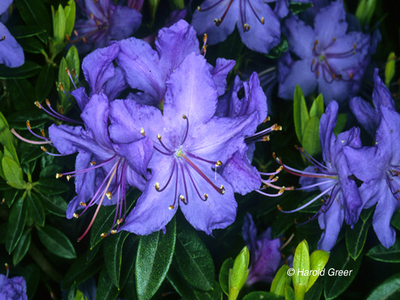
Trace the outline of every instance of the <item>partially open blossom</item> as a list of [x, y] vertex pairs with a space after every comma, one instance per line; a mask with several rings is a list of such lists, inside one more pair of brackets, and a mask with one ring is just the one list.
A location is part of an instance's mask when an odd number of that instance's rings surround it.
[[96, 1], [90, 0], [84, 0], [84, 6], [80, 0], [77, 2], [82, 14], [86, 17], [82, 19], [78, 19], [75, 25], [75, 32], [76, 38], [70, 40], [70, 42], [79, 42], [77, 46], [80, 53], [86, 52], [93, 48], [95, 49], [107, 46], [109, 45], [110, 40], [119, 40], [130, 37], [140, 26], [142, 17], [140, 13], [136, 10], [127, 6], [115, 5], [113, 0], [100, 0]]
[[292, 99], [297, 83], [301, 87], [305, 95], [309, 95], [318, 87], [318, 93], [322, 93], [326, 104], [333, 99], [340, 103], [354, 96], [355, 90], [354, 85], [359, 88], [359, 82], [363, 75], [371, 53], [371, 47], [375, 50], [370, 35], [355, 31], [349, 31], [346, 15], [342, 1], [338, 0], [321, 9], [315, 17], [313, 28], [307, 25], [295, 15], [285, 21], [285, 33], [288, 39], [290, 52], [284, 58], [285, 64], [279, 66], [284, 68], [284, 74], [279, 77], [279, 96], [286, 99]]
[[280, 17], [288, 14], [287, 1], [271, 0], [267, 1], [257, 0], [205, 0], [197, 9], [193, 16], [192, 24], [199, 35], [207, 32], [209, 45], [216, 44], [225, 40], [234, 30], [237, 25], [243, 43], [252, 50], [263, 53], [267, 53], [280, 42], [280, 23], [277, 15], [266, 2], [277, 2], [276, 7], [276, 12]]
[[[25, 58], [24, 57], [23, 49], [11, 34], [5, 26], [5, 25], [0, 22], [0, 64], [4, 64], [8, 67], [12, 68], [21, 66], [24, 62]], [[0, 15], [6, 12], [8, 8], [14, 0], [2, 0], [0, 3]]]

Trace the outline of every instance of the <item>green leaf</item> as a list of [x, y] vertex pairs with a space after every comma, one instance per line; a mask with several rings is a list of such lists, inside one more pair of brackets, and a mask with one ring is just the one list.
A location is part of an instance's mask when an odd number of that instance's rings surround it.
[[193, 300], [197, 299], [194, 293], [193, 287], [189, 284], [189, 283], [184, 277], [180, 271], [178, 266], [175, 260], [173, 260], [173, 261], [166, 276], [168, 280], [181, 297], [186, 300]]
[[33, 76], [37, 74], [41, 69], [41, 67], [36, 63], [31, 61], [25, 60], [25, 62], [22, 66], [15, 68], [9, 68], [4, 65], [0, 65], [0, 79], [15, 79], [28, 78]]
[[[76, 10], [75, 1], [73, 0], [69, 0], [67, 5], [64, 10], [65, 14], [65, 23], [66, 21], [65, 30], [65, 34], [68, 34], [68, 36], [71, 36], [72, 31], [74, 27], [75, 21]], [[75, 48], [75, 46], [72, 47]]]
[[288, 51], [289, 47], [288, 41], [286, 37], [283, 35], [281, 35], [281, 42], [276, 46], [271, 49], [265, 56], [270, 58], [272, 59], [276, 59], [280, 57], [284, 52]]
[[295, 294], [292, 288], [288, 285], [285, 288], [285, 300], [297, 300], [299, 299], [295, 298]]
[[309, 120], [309, 115], [303, 93], [299, 85], [296, 85], [296, 87], [294, 95], [294, 103], [293, 101], [294, 109], [294, 122], [296, 134], [297, 137], [300, 142], [303, 141], [303, 137], [307, 124]]
[[28, 299], [33, 299], [34, 296], [41, 277], [41, 273], [38, 267], [34, 264], [30, 264], [21, 270], [21, 274], [24, 278], [26, 282], [27, 286], [27, 293]]
[[276, 295], [275, 294], [263, 291], [255, 291], [257, 292], [252, 292], [246, 295], [243, 299], [244, 300], [282, 300], [283, 298]]
[[53, 214], [61, 217], [65, 217], [66, 215], [66, 210], [68, 205], [65, 200], [61, 197], [60, 196], [46, 195], [39, 193], [39, 198], [40, 198], [45, 209], [49, 212]]
[[184, 9], [185, 7], [185, 5], [184, 0], [169, 0], [171, 9], [173, 10], [180, 9]]
[[385, 83], [388, 88], [389, 86], [389, 85], [395, 73], [395, 69], [396, 57], [394, 52], [391, 52], [388, 57], [388, 59], [385, 68]]
[[27, 200], [27, 206], [28, 214], [37, 225], [42, 226], [44, 225], [45, 219], [45, 213], [44, 208], [39, 198], [34, 193], [28, 192]]
[[337, 119], [336, 125], [333, 131], [336, 136], [340, 133], [341, 133], [345, 126], [347, 121], [347, 115], [344, 113], [339, 113]]
[[355, 15], [360, 22], [364, 25], [369, 24], [371, 20], [374, 13], [376, 4], [376, 0], [360, 0]]
[[100, 275], [97, 286], [96, 299], [97, 300], [115, 300], [119, 294], [119, 290], [112, 284], [110, 284], [110, 280], [111, 280], [106, 269], [107, 268], [103, 268], [100, 273]]
[[161, 0], [149, 0], [148, 2], [150, 14], [152, 21], [153, 22], [154, 22], [158, 6]]
[[20, 239], [23, 233], [27, 217], [27, 213], [24, 207], [24, 199], [26, 195], [25, 194], [15, 202], [11, 208], [11, 209], [8, 221], [8, 227], [5, 246], [9, 254], [13, 251]]
[[361, 253], [364, 247], [368, 231], [369, 228], [372, 222], [369, 218], [365, 222], [360, 218], [357, 223], [353, 227], [353, 229], [349, 226], [346, 227], [345, 237], [347, 249], [348, 252], [355, 261]]
[[367, 256], [368, 256], [373, 259], [379, 261], [393, 263], [399, 263], [400, 261], [400, 241], [396, 239], [396, 242], [389, 249], [385, 248], [382, 244], [380, 244], [372, 248], [368, 251]]
[[333, 299], [337, 297], [347, 289], [350, 285], [356, 276], [362, 261], [362, 256], [359, 256], [355, 262], [352, 258], [347, 252], [346, 246], [344, 243], [332, 253], [329, 261], [325, 270], [326, 270], [324, 288], [324, 295], [327, 300]]
[[293, 2], [289, 2], [289, 8], [292, 12], [294, 16], [295, 15], [304, 11], [314, 6], [312, 2], [307, 3]]
[[284, 264], [278, 271], [275, 276], [273, 280], [271, 285], [270, 292], [278, 296], [284, 296], [285, 292], [285, 289], [286, 285], [290, 285], [291, 280], [291, 276], [290, 278], [287, 273], [289, 269], [289, 265]]
[[132, 272], [133, 268], [135, 264], [136, 252], [136, 242], [139, 238], [140, 237], [132, 234], [129, 234], [124, 243], [122, 251], [123, 251], [122, 261], [123, 263], [121, 268], [120, 277], [120, 288], [123, 288]]
[[312, 116], [307, 123], [307, 124], [303, 133], [303, 139], [301, 142], [304, 149], [306, 151], [312, 156], [313, 156], [317, 155], [321, 153], [321, 150], [319, 134], [319, 125], [320, 119], [316, 116]]
[[324, 278], [323, 276], [319, 276], [315, 283], [312, 286], [306, 293], [304, 299], [307, 300], [319, 300], [321, 297], [322, 292], [324, 285]]
[[213, 289], [209, 291], [194, 290], [195, 295], [198, 300], [222, 300], [222, 291], [218, 283], [218, 282], [215, 281], [214, 284]]
[[41, 72], [39, 74], [38, 79], [37, 79], [35, 88], [36, 94], [36, 99], [40, 102], [41, 102], [47, 97], [51, 90], [54, 84], [55, 79], [54, 78], [54, 71], [53, 66], [49, 64], [45, 64], [42, 68]]
[[77, 48], [74, 46], [72, 46], [67, 53], [66, 58], [66, 60], [68, 67], [71, 71], [74, 70], [75, 70], [77, 77], [79, 77], [80, 71], [80, 65], [79, 54]]
[[19, 164], [12, 159], [6, 156], [3, 156], [2, 161], [2, 171], [6, 180], [7, 184], [8, 184], [13, 187], [19, 189], [25, 189], [26, 187], [26, 183], [23, 179], [23, 173], [21, 168]]
[[165, 278], [173, 258], [176, 240], [176, 225], [175, 218], [173, 218], [166, 227], [166, 233], [164, 234], [161, 230], [153, 233], [147, 236], [142, 236], [140, 239], [136, 259], [135, 267], [137, 296], [139, 300], [151, 299], [151, 298], [156, 292]]
[[229, 277], [230, 269], [232, 269], [234, 264], [234, 259], [232, 258], [228, 258], [228, 259], [224, 261], [221, 267], [219, 275], [219, 280], [220, 286], [223, 292], [228, 296], [229, 296]]
[[[22, 39], [39, 35], [47, 31], [39, 27], [31, 26], [25, 26], [21, 25], [23, 26], [17, 26], [10, 28], [8, 28], [10, 32], [15, 39]], [[21, 41], [22, 40], [19, 40], [19, 44]]]
[[55, 178], [40, 178], [35, 188], [36, 188], [42, 193], [48, 195], [54, 195], [63, 193], [69, 190], [70, 186], [62, 181]]
[[4, 156], [9, 156], [7, 157], [11, 158], [19, 164], [19, 160], [13, 143], [15, 140], [13, 135], [9, 129], [9, 126], [7, 121], [1, 112], [0, 113], [0, 142], [4, 147]]
[[247, 279], [249, 271], [248, 269], [250, 258], [250, 253], [246, 245], [235, 259], [233, 267], [231, 270], [229, 278], [229, 299], [236, 299], [238, 296], [240, 291]]
[[293, 263], [293, 267], [295, 271], [293, 278], [293, 283], [296, 299], [303, 299], [308, 286], [309, 277], [307, 271], [310, 270], [310, 261], [308, 245], [306, 241], [307, 240], [303, 240], [297, 247], [295, 251]]
[[315, 250], [310, 256], [310, 266], [311, 274], [309, 278], [306, 292], [310, 289], [318, 278], [325, 266], [329, 259], [329, 252], [328, 252], [321, 250]]
[[38, 228], [38, 232], [39, 238], [45, 247], [52, 253], [58, 256], [63, 258], [72, 259], [76, 258], [75, 250], [72, 244], [68, 238], [59, 230], [50, 226], [46, 225], [42, 228]]
[[23, 259], [27, 252], [30, 246], [31, 240], [31, 232], [30, 230], [26, 230], [21, 237], [13, 252], [13, 265], [15, 266]]
[[317, 98], [314, 100], [310, 110], [310, 114], [309, 117], [311, 118], [315, 116], [316, 116], [320, 119], [322, 115], [324, 112], [324, 106], [323, 95], [321, 94], [319, 94]]
[[374, 289], [368, 297], [367, 300], [395, 300], [400, 298], [400, 273], [398, 273], [390, 277], [382, 283], [376, 288]]
[[30, 38], [23, 39], [19, 42], [21, 46], [25, 52], [34, 53], [42, 53], [45, 51], [44, 48], [43, 44], [36, 38], [34, 37], [28, 37]]
[[208, 250], [193, 228], [186, 226], [178, 226], [177, 231], [177, 236], [175, 256], [181, 271], [188, 282], [196, 288], [204, 291], [208, 291], [212, 289], [214, 284], [214, 266], [212, 258]]
[[103, 265], [102, 262], [102, 257], [100, 256], [95, 257], [92, 261], [88, 263], [87, 260], [88, 255], [93, 251], [89, 250], [85, 254], [78, 257], [71, 266], [63, 278], [62, 287], [63, 290], [70, 289], [75, 283], [79, 284], [85, 281], [91, 277], [98, 272]]
[[122, 262], [122, 251], [123, 245], [129, 233], [124, 231], [117, 234], [108, 236], [105, 240], [104, 245], [104, 250], [105, 268], [108, 272], [112, 284], [114, 284], [119, 290], [120, 286], [119, 284]]
[[47, 43], [48, 34], [51, 28], [51, 24], [50, 17], [45, 6], [42, 1], [38, 0], [16, 0], [15, 3], [16, 3], [21, 16], [28, 26], [32, 26], [46, 30], [46, 34], [39, 35], [40, 39], [45, 43]]
[[52, 5], [51, 7], [53, 18], [53, 31], [54, 39], [57, 41], [64, 41], [65, 36], [66, 18], [64, 10], [61, 4], [60, 3], [57, 10], [55, 14], [54, 12], [54, 8]]
[[[8, 87], [10, 94], [11, 99], [16, 110], [32, 109], [33, 105], [32, 96], [34, 92], [34, 89], [30, 82], [26, 79], [14, 80], [16, 79], [8, 80]], [[25, 124], [25, 130], [26, 128], [26, 123]], [[26, 122], [26, 118], [25, 121]]]

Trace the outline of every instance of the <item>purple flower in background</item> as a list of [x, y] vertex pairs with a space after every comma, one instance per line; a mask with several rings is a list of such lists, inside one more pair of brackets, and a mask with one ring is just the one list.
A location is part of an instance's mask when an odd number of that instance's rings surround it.
[[259, 236], [257, 238], [257, 229], [254, 223], [251, 215], [247, 212], [242, 229], [242, 234], [250, 253], [251, 257], [248, 276], [246, 282], [246, 284], [250, 286], [256, 282], [261, 281], [271, 283], [279, 266], [281, 265], [281, 255], [280, 251], [281, 243], [280, 238], [272, 239], [271, 228], [269, 228]]
[[318, 249], [329, 251], [334, 247], [344, 219], [348, 225], [352, 225], [356, 223], [362, 208], [362, 203], [356, 182], [351, 177], [353, 173], [350, 170], [346, 158], [343, 153], [343, 147], [348, 146], [356, 148], [362, 147], [358, 128], [353, 128], [348, 131], [341, 133], [336, 137], [333, 131], [336, 124], [338, 111], [338, 105], [336, 101], [331, 101], [321, 118], [319, 132], [320, 139], [324, 164], [320, 163], [306, 153], [301, 149], [303, 155], [308, 159], [312, 166], [308, 167], [303, 171], [296, 170], [283, 164], [280, 158], [278, 161], [285, 170], [294, 175], [301, 176], [300, 183], [303, 187], [295, 189], [308, 191], [319, 189], [321, 193], [307, 203], [296, 209], [289, 211], [284, 211], [278, 206], [280, 210], [286, 213], [290, 213], [298, 211], [321, 199], [321, 196], [325, 198], [320, 209], [310, 220], [318, 219], [320, 226], [324, 231], [318, 244]]
[[[223, 41], [232, 33], [237, 25], [239, 33], [244, 44], [252, 50], [263, 53], [267, 53], [275, 46], [279, 44], [281, 35], [280, 24], [278, 17], [288, 13], [287, 5], [287, 1], [267, 0], [269, 1], [257, 0], [205, 0], [193, 15], [192, 25], [196, 30], [198, 34], [208, 33], [208, 44], [213, 45]], [[266, 2], [277, 2], [275, 7], [277, 15]]]
[[19, 276], [18, 277], [8, 278], [8, 265], [6, 264], [7, 273], [6, 275], [0, 274], [0, 299], [9, 300], [28, 300], [28, 298], [26, 292], [27, 286], [26, 288], [26, 283], [24, 278]]
[[140, 235], [146, 235], [164, 228], [180, 207], [187, 220], [198, 230], [211, 234], [213, 229], [225, 228], [235, 220], [237, 205], [234, 196], [234, 191], [229, 181], [219, 174], [220, 167], [236, 152], [245, 145], [244, 137], [252, 133], [257, 122], [256, 113], [234, 118], [214, 116], [217, 106], [218, 88], [213, 80], [212, 71], [203, 56], [190, 53], [169, 77], [166, 83], [165, 101], [162, 112], [154, 106], [141, 105], [132, 100], [117, 100], [112, 102], [110, 115], [111, 125], [109, 129], [111, 137], [115, 142], [122, 142], [139, 131], [153, 141], [154, 152], [148, 166], [152, 175], [136, 205], [121, 228]]
[[92, 47], [96, 49], [107, 46], [111, 40], [119, 40], [130, 37], [140, 26], [142, 17], [140, 13], [136, 10], [125, 6], [115, 5], [113, 0], [85, 0], [85, 5], [83, 6], [78, 0], [77, 2], [81, 9], [82, 13], [86, 18], [78, 20], [75, 25], [75, 33], [77, 36], [77, 40], [71, 40], [71, 42], [80, 42], [77, 46], [80, 53], [88, 52]]
[[[194, 30], [186, 21], [182, 20], [169, 27], [161, 29], [155, 42], [156, 50], [153, 50], [150, 45], [142, 40], [133, 38], [120, 41], [115, 43], [120, 47], [120, 53], [116, 60], [126, 76], [126, 80], [130, 87], [142, 91], [135, 94], [131, 94], [127, 97], [133, 99], [142, 104], [160, 106], [163, 101], [166, 89], [166, 81], [188, 54], [193, 53], [200, 54], [198, 39]], [[234, 61], [218, 58], [215, 67], [208, 65], [218, 90], [218, 95], [225, 93], [226, 85], [226, 76], [234, 65]]]
[[373, 137], [375, 136], [378, 127], [380, 123], [380, 107], [383, 106], [387, 107], [392, 110], [395, 110], [395, 104], [392, 98], [389, 90], [383, 82], [379, 76], [379, 69], [375, 69], [374, 76], [374, 82], [375, 82], [372, 96], [372, 100], [375, 107], [375, 109], [367, 102], [360, 97], [356, 97], [350, 100], [349, 105], [351, 110], [359, 122], [368, 133]]
[[[382, 245], [389, 249], [395, 242], [396, 234], [395, 230], [391, 227], [390, 222], [393, 214], [399, 207], [400, 193], [400, 154], [399, 150], [400, 144], [400, 115], [388, 105], [387, 107], [382, 100], [377, 106], [380, 116], [380, 122], [376, 134], [376, 141], [374, 147], [365, 147], [358, 149], [347, 146], [343, 150], [348, 162], [350, 169], [356, 177], [364, 182], [359, 189], [363, 204], [363, 208], [368, 209], [376, 204], [375, 211], [373, 217], [373, 227]], [[379, 91], [382, 87], [379, 80], [376, 84], [375, 91]], [[381, 93], [381, 97], [386, 96], [385, 93]], [[378, 100], [375, 95], [374, 103]], [[391, 103], [392, 100], [385, 103]]]
[[[12, 68], [22, 66], [25, 60], [23, 50], [22, 48], [4, 25], [0, 21], [0, 64], [4, 64], [8, 67]], [[0, 3], [0, 15], [4, 14], [13, 1], [14, 0], [2, 0]]]
[[326, 104], [333, 99], [340, 103], [354, 95], [355, 91], [354, 84], [358, 87], [371, 53], [371, 40], [370, 35], [354, 31], [348, 31], [348, 25], [342, 1], [338, 0], [319, 11], [314, 20], [314, 28], [307, 25], [296, 16], [290, 18], [285, 21], [285, 33], [289, 41], [290, 52], [300, 59], [296, 60], [292, 56], [283, 58], [286, 62], [279, 66], [284, 68], [283, 73], [279, 80], [279, 96], [285, 99], [292, 99], [296, 85], [299, 84], [306, 96], [318, 88], [318, 93], [322, 93]]

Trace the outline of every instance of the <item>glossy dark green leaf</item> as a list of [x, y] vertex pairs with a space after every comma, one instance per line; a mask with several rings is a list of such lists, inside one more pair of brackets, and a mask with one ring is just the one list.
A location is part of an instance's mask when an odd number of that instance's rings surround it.
[[3, 196], [4, 197], [0, 200], [4, 199], [5, 200], [5, 204], [9, 207], [11, 207], [16, 198], [17, 200], [18, 196], [22, 196], [23, 191], [21, 190], [17, 190], [13, 188], [9, 187], [11, 188], [7, 190], [5, 190], [2, 192]]
[[[23, 18], [27, 25], [34, 26], [46, 30], [47, 33], [49, 33], [51, 29], [51, 24], [50, 17], [47, 10], [42, 1], [38, 0], [16, 0], [15, 2], [17, 6], [22, 18]], [[48, 34], [40, 34], [39, 36], [44, 43], [47, 43]]]
[[261, 291], [255, 291], [257, 292], [252, 292], [246, 295], [243, 299], [244, 300], [282, 300], [285, 298], [281, 297], [280, 297], [272, 293]]
[[10, 158], [6, 156], [3, 156], [2, 161], [2, 170], [6, 180], [7, 184], [8, 184], [13, 187], [18, 189], [22, 189], [26, 188], [26, 183], [23, 179], [23, 173], [21, 167], [17, 162]]
[[221, 267], [219, 274], [219, 283], [222, 290], [228, 297], [229, 295], [229, 277], [230, 269], [232, 269], [234, 264], [234, 259], [232, 258], [228, 258], [228, 259], [224, 261]]
[[168, 280], [181, 297], [186, 300], [193, 300], [197, 299], [194, 293], [194, 289], [193, 288], [190, 284], [184, 277], [179, 269], [179, 267], [174, 259], [173, 261], [166, 276]]
[[287, 38], [283, 35], [281, 35], [281, 42], [276, 46], [271, 49], [266, 56], [273, 59], [279, 58], [282, 54], [282, 53], [287, 51], [289, 48], [289, 46]]
[[99, 280], [97, 285], [96, 300], [115, 300], [117, 297], [119, 293], [118, 289], [112, 284], [110, 284], [111, 279], [110, 278], [106, 269], [104, 268], [100, 271], [100, 275]]
[[37, 63], [30, 61], [25, 60], [25, 62], [22, 66], [15, 68], [9, 68], [4, 65], [0, 65], [0, 79], [15, 79], [28, 78], [33, 76], [40, 72], [41, 68]]
[[[42, 110], [37, 108], [32, 101], [29, 106], [27, 110], [19, 111], [13, 114], [9, 115], [8, 119], [12, 127], [19, 130], [28, 130], [27, 127], [26, 121], [30, 119], [30, 124], [32, 129], [42, 128], [45, 123], [49, 121], [49, 115]], [[34, 94], [34, 88], [28, 92]], [[31, 101], [32, 97], [27, 100]]]
[[34, 172], [37, 162], [37, 160], [33, 160], [35, 161], [32, 161], [28, 163], [23, 163], [21, 166], [24, 173], [28, 175], [28, 174], [30, 175]]
[[34, 53], [35, 53], [39, 54], [45, 52], [43, 44], [35, 37], [28, 37], [30, 38], [23, 39], [19, 42], [21, 46], [25, 52]]
[[[79, 77], [80, 71], [80, 63], [79, 54], [77, 48], [74, 46], [72, 46], [68, 51], [66, 56], [66, 60], [68, 67], [72, 73], [72, 70], [75, 70], [77, 77]], [[73, 77], [73, 74], [70, 75]]]
[[396, 210], [393, 215], [391, 221], [391, 225], [397, 229], [400, 230], [400, 210]]
[[0, 223], [0, 232], [4, 233], [0, 235], [0, 244], [5, 244], [6, 240], [7, 231], [8, 225], [7, 223]]
[[46, 195], [39, 193], [38, 195], [41, 200], [44, 207], [47, 211], [53, 214], [61, 217], [65, 217], [66, 215], [66, 210], [68, 205], [66, 201], [61, 197], [56, 195]]
[[166, 227], [166, 233], [164, 234], [161, 230], [140, 238], [135, 265], [136, 283], [137, 295], [139, 300], [145, 300], [150, 299], [156, 292], [165, 278], [173, 258], [176, 239], [176, 225], [175, 218], [173, 218]]
[[42, 226], [44, 225], [45, 219], [45, 213], [44, 208], [39, 198], [33, 193], [28, 192], [28, 194], [26, 200], [28, 214], [37, 225]]
[[59, 230], [53, 227], [47, 225], [42, 228], [38, 228], [38, 234], [41, 241], [46, 248], [52, 253], [60, 257], [71, 259], [76, 258], [75, 250], [72, 244], [68, 238]]
[[[139, 238], [140, 237], [132, 234], [129, 234], [124, 243], [122, 251], [123, 251], [122, 259], [122, 263], [120, 275], [120, 288], [124, 287], [125, 284], [128, 280], [128, 278], [132, 273], [133, 268], [135, 264], [135, 261], [137, 249], [137, 242]], [[136, 291], [136, 287], [134, 290]]]
[[[102, 240], [101, 235], [103, 233], [108, 233], [110, 230], [114, 219], [116, 208], [115, 204], [111, 206], [104, 206], [100, 209], [92, 226], [90, 236], [90, 244], [92, 249], [96, 245]], [[133, 189], [128, 192], [127, 197], [127, 210], [128, 212], [142, 192], [136, 189]]]
[[194, 290], [195, 295], [198, 300], [222, 300], [222, 296], [223, 296], [221, 288], [218, 283], [218, 282], [215, 281], [214, 284], [213, 289], [209, 291]]
[[31, 241], [31, 232], [30, 230], [26, 230], [21, 237], [13, 252], [13, 265], [15, 266], [23, 259], [27, 252], [29, 248]]
[[60, 194], [69, 190], [70, 186], [61, 180], [54, 178], [43, 178], [39, 179], [39, 183], [36, 187], [40, 192], [45, 194], [52, 195]]
[[55, 177], [56, 175], [56, 173], [61, 173], [63, 169], [64, 168], [60, 166], [55, 164], [49, 164], [41, 170], [39, 177], [42, 178], [51, 177]]
[[14, 38], [18, 39], [22, 39], [39, 35], [47, 31], [39, 27], [31, 26], [14, 26], [16, 27], [9, 28], [10, 33], [12, 34]]
[[20, 198], [12, 205], [9, 217], [8, 223], [8, 227], [5, 246], [8, 253], [11, 253], [14, 249], [19, 241], [23, 233], [27, 217], [27, 213], [24, 206], [25, 195]]
[[320, 300], [324, 285], [324, 278], [323, 276], [319, 276], [317, 280], [305, 294], [304, 300]]
[[289, 8], [292, 12], [294, 15], [304, 11], [314, 6], [312, 2], [306, 3], [302, 3], [293, 1], [292, 3], [290, 0], [289, 4]]
[[41, 273], [39, 268], [34, 264], [30, 264], [21, 270], [21, 274], [24, 278], [26, 282], [27, 286], [27, 293], [28, 299], [33, 299], [41, 277]]
[[123, 245], [129, 233], [124, 231], [107, 237], [104, 242], [104, 248], [105, 268], [108, 272], [112, 284], [114, 284], [117, 288], [121, 287], [119, 285], [120, 276], [122, 261], [122, 251]]
[[214, 284], [214, 266], [212, 258], [207, 248], [199, 237], [194, 229], [188, 226], [178, 226], [177, 231], [176, 251], [175, 256], [181, 271], [184, 276], [193, 287], [205, 291], [211, 290]]
[[53, 66], [49, 64], [45, 64], [42, 68], [41, 72], [40, 72], [35, 85], [36, 99], [40, 102], [41, 102], [47, 97], [54, 85], [54, 70]]
[[379, 261], [393, 263], [400, 263], [400, 241], [396, 239], [396, 242], [389, 249], [385, 248], [382, 244], [379, 244], [368, 251], [367, 256], [368, 256], [373, 259]]
[[68, 270], [63, 279], [62, 286], [63, 290], [71, 288], [75, 283], [79, 284], [85, 281], [91, 277], [99, 271], [103, 265], [101, 256], [96, 256], [89, 264], [87, 261], [87, 256], [91, 253], [90, 249], [88, 252], [80, 256], [76, 259]]
[[[325, 269], [326, 270], [324, 288], [324, 295], [327, 300], [333, 299], [337, 297], [347, 289], [355, 278], [357, 274], [362, 261], [362, 255], [358, 257], [358, 259], [354, 261], [352, 257], [348, 253], [344, 243], [332, 252], [328, 263]], [[336, 271], [341, 272], [347, 272], [340, 275], [335, 273]], [[346, 274], [347, 276], [343, 275]]]
[[360, 218], [357, 223], [353, 226], [353, 230], [350, 226], [347, 226], [345, 235], [347, 250], [353, 259], [357, 259], [361, 253], [364, 247], [368, 231], [369, 228], [372, 222], [369, 218], [365, 222]]
[[43, 155], [44, 155], [44, 152], [36, 145], [31, 145], [27, 143], [24, 143], [23, 146], [21, 153], [21, 162], [22, 164], [27, 163], [34, 161], [38, 161], [36, 160]]
[[367, 298], [367, 300], [396, 300], [400, 298], [400, 273], [398, 273], [390, 277], [379, 285], [379, 286], [375, 288]]

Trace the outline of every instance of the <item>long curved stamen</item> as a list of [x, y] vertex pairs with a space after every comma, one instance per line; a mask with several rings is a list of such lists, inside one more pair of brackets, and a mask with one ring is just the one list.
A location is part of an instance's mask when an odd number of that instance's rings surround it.
[[177, 161], [173, 160], [173, 164], [170, 175], [167, 181], [167, 182], [163, 188], [161, 188], [160, 189], [159, 184], [157, 181], [155, 184], [155, 189], [159, 192], [161, 192], [165, 190], [169, 184], [173, 176], [175, 170], [176, 162]]
[[247, 2], [249, 5], [253, 13], [260, 23], [263, 24], [265, 23], [265, 21], [264, 17], [262, 17], [260, 18], [253, 7], [250, 0], [247, 0]]
[[[159, 134], [158, 133], [157, 138], [164, 149], [169, 153], [171, 154], [169, 155], [173, 154], [173, 152], [165, 146], [163, 142], [162, 141], [161, 135]], [[156, 149], [157, 150], [159, 151], [160, 150]]]
[[207, 160], [198, 156], [195, 155], [191, 153], [186, 153], [188, 157], [189, 156], [195, 159], [196, 159], [212, 164], [216, 166], [221, 166], [222, 164], [222, 162], [220, 161], [213, 161]]
[[336, 181], [335, 179], [331, 179], [329, 180], [318, 182], [314, 184], [307, 186], [303, 186], [299, 188], [295, 188], [295, 190], [305, 190], [316, 187], [327, 184], [328, 183], [330, 183]]
[[269, 176], [273, 176], [279, 173], [283, 170], [283, 168], [281, 165], [276, 171], [271, 173], [259, 172], [260, 175]]
[[[35, 103], [35, 104], [38, 108], [43, 110], [48, 114], [53, 117], [60, 120], [72, 123], [83, 125], [83, 122], [76, 121], [72, 119], [66, 117], [54, 111], [51, 107], [49, 103], [47, 104], [51, 110], [50, 111], [45, 109], [37, 100]], [[48, 100], [49, 99], [46, 99], [46, 104]]]
[[196, 192], [201, 200], [206, 201], [208, 199], [208, 195], [206, 194], [204, 194], [204, 199], [201, 195], [193, 178], [186, 164], [184, 164], [184, 166], [188, 175], [189, 175], [189, 177], [196, 191]]
[[189, 200], [188, 196], [187, 187], [185, 176], [184, 170], [182, 164], [181, 165], [182, 177], [184, 185], [185, 195], [185, 197], [182, 196], [184, 195], [180, 195], [180, 200], [186, 205], [188, 204], [188, 200]]
[[182, 117], [185, 121], [186, 119], [186, 129], [184, 137], [181, 143], [179, 144], [183, 144], [185, 142], [188, 135], [189, 127], [189, 121], [187, 117], [185, 116], [187, 115], [183, 115]]
[[43, 145], [50, 144], [53, 142], [49, 141], [35, 141], [27, 139], [23, 137], [16, 132], [14, 128], [11, 128], [10, 131], [19, 139], [25, 142], [32, 144], [39, 145]]
[[230, 0], [230, 1], [228, 5], [221, 18], [219, 19], [215, 19], [214, 21], [216, 25], [216, 26], [220, 26], [223, 21], [225, 18], [234, 0]]
[[27, 119], [26, 124], [27, 128], [30, 133], [36, 137], [41, 139], [44, 140], [49, 141], [50, 139], [46, 137], [45, 138], [44, 131], [42, 131], [42, 135], [39, 135], [34, 132], [33, 131], [31, 128], [30, 121], [28, 120]]
[[296, 144], [295, 148], [300, 151], [305, 158], [312, 164], [319, 169], [323, 169], [327, 170], [328, 168], [324, 165], [311, 156], [303, 147], [298, 147]]
[[63, 176], [67, 176], [74, 177], [83, 174], [87, 172], [98, 168], [103, 166], [116, 159], [117, 157], [117, 155], [115, 155], [110, 158], [106, 160], [99, 164], [97, 164], [93, 161], [90, 163], [91, 167], [84, 169], [77, 170], [75, 171], [62, 173], [58, 173], [56, 174], [56, 178], [59, 178]]
[[206, 11], [211, 9], [215, 7], [222, 2], [226, 0], [220, 0], [218, 1], [212, 5], [206, 8], [201, 8], [199, 5], [197, 8], [198, 11]]

